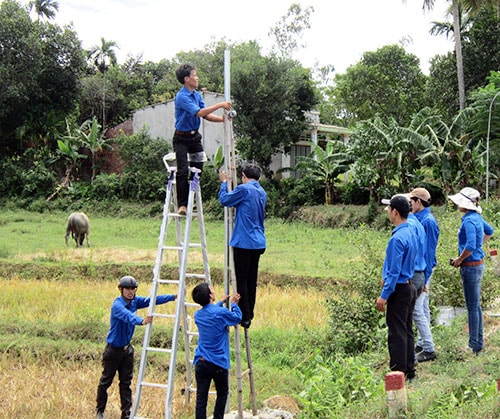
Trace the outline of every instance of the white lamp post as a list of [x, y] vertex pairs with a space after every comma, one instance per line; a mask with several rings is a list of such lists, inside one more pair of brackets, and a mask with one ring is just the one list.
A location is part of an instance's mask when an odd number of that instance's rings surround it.
[[489, 190], [489, 159], [490, 149], [489, 145], [491, 126], [492, 107], [496, 99], [500, 94], [500, 91], [498, 91], [493, 98], [490, 104], [489, 110], [488, 123], [487, 134], [486, 157], [486, 205], [488, 204]]

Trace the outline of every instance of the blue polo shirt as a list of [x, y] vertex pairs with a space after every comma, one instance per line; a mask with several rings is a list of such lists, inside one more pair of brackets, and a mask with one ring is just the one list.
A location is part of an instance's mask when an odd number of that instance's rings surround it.
[[462, 222], [458, 234], [458, 244], [459, 256], [464, 249], [473, 253], [465, 259], [464, 262], [478, 261], [484, 258], [484, 252], [482, 248], [484, 234], [489, 235], [493, 235], [494, 229], [484, 220], [480, 214], [475, 211], [468, 211], [462, 218]]
[[425, 284], [428, 283], [434, 268], [437, 264], [436, 253], [440, 230], [437, 222], [429, 207], [428, 207], [414, 214], [416, 218], [421, 222], [426, 234], [426, 247], [425, 258], [426, 262], [425, 275]]
[[416, 254], [417, 250], [417, 242], [416, 237], [409, 225], [405, 222], [394, 228], [386, 249], [386, 255], [383, 266], [382, 275], [384, 283], [380, 297], [387, 300], [394, 291], [397, 283], [406, 283], [413, 278]]
[[232, 237], [230, 242], [230, 246], [244, 249], [251, 249], [253, 250], [266, 248], [266, 241], [264, 223], [265, 211], [265, 207], [267, 200], [267, 194], [257, 180], [251, 180], [246, 183], [238, 185], [233, 191], [228, 192], [226, 182], [222, 182], [218, 195], [221, 205], [236, 208], [236, 213]]
[[[130, 344], [136, 325], [142, 325], [143, 318], [136, 314], [137, 309], [149, 307], [151, 298], [147, 297], [135, 296], [128, 305], [124, 298], [121, 296], [115, 299], [111, 307], [110, 322], [110, 329], [107, 335], [106, 342], [116, 347], [122, 347]], [[163, 304], [175, 300], [175, 295], [162, 294], [157, 296], [156, 300], [156, 304]]]
[[195, 312], [194, 319], [198, 329], [199, 334], [197, 347], [195, 351], [194, 362], [195, 366], [201, 357], [225, 369], [229, 369], [230, 365], [230, 354], [228, 334], [228, 326], [234, 326], [241, 322], [242, 316], [242, 312], [236, 303], [231, 304], [232, 311], [228, 310], [220, 301], [215, 304], [208, 304]]
[[183, 86], [176, 95], [174, 103], [175, 103], [175, 129], [181, 131], [190, 131], [199, 129], [201, 121], [196, 115], [201, 109], [206, 107], [205, 103], [200, 93], [195, 90], [192, 92], [184, 86]]

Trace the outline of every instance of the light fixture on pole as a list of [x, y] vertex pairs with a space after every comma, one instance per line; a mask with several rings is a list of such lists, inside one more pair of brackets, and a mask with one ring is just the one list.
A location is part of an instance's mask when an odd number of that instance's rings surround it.
[[490, 149], [489, 145], [491, 126], [492, 107], [496, 99], [500, 94], [499, 90], [494, 96], [490, 104], [489, 110], [488, 123], [487, 133], [486, 156], [486, 205], [488, 204], [489, 192], [489, 159]]

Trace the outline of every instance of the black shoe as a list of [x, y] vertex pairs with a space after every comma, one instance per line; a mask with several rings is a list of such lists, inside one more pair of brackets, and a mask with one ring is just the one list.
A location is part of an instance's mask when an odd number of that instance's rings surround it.
[[477, 351], [473, 351], [474, 355], [479, 356], [483, 354], [484, 354], [485, 351], [483, 347], [482, 349], [481, 349]]
[[417, 355], [417, 361], [420, 363], [430, 361], [436, 359], [436, 353], [434, 352], [429, 352], [423, 351], [418, 354]]
[[244, 328], [248, 329], [249, 328], [251, 324], [251, 320], [245, 320], [241, 321], [240, 325]]
[[415, 348], [415, 353], [417, 354], [423, 351], [423, 347], [419, 346], [418, 344]]

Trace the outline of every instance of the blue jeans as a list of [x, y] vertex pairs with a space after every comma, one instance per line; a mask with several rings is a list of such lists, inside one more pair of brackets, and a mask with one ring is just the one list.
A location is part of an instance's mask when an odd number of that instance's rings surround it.
[[462, 280], [463, 291], [467, 309], [468, 315], [469, 341], [469, 347], [471, 347], [473, 352], [477, 352], [484, 348], [483, 331], [483, 325], [482, 312], [480, 300], [481, 288], [481, 281], [483, 277], [485, 269], [485, 264], [480, 265], [460, 268], [460, 272]]
[[[421, 292], [416, 301], [413, 314], [413, 319], [417, 329], [417, 346], [421, 346], [425, 352], [434, 352], [435, 350], [432, 333], [430, 328], [431, 320], [429, 304], [429, 291], [425, 292]], [[427, 286], [429, 290], [430, 283], [430, 279]]]

